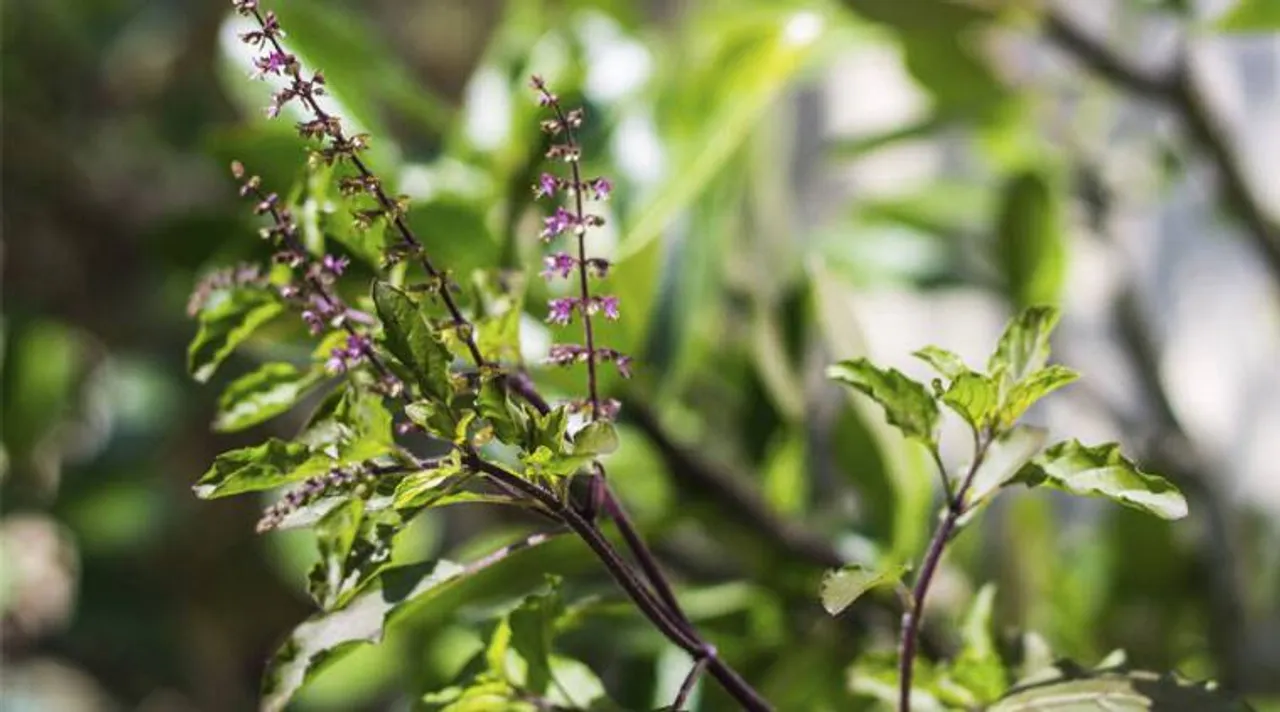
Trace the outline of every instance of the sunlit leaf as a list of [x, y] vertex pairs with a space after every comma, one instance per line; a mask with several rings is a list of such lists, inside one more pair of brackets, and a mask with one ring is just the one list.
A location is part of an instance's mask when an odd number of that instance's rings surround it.
[[366, 515], [364, 503], [361, 499], [352, 499], [324, 516], [315, 526], [320, 559], [313, 568], [309, 577], [309, 592], [322, 609], [330, 610], [339, 607], [360, 591], [378, 573], [391, 561], [391, 540], [398, 529], [391, 521], [381, 521], [377, 513]]
[[989, 708], [989, 712], [1083, 712], [1087, 710], [1105, 710], [1117, 712], [1144, 712], [1150, 710], [1162, 710], [1168, 712], [1249, 712], [1249, 706], [1222, 693], [1211, 683], [1193, 683], [1170, 673], [1161, 674], [1120, 668], [1112, 669], [1084, 670], [1061, 663], [1058, 670], [1050, 670], [1035, 680], [1021, 684]]
[[1058, 311], [1051, 307], [1040, 306], [1026, 309], [1008, 323], [990, 360], [987, 371], [993, 374], [1004, 373], [1005, 389], [1044, 367], [1050, 354], [1049, 336], [1060, 317]]
[[990, 702], [1000, 697], [1009, 686], [1003, 662], [998, 654], [992, 634], [994, 601], [996, 588], [988, 583], [977, 594], [961, 626], [962, 649], [947, 671], [948, 677], [972, 693], [980, 702]]
[[318, 369], [302, 370], [289, 363], [269, 363], [231, 383], [219, 398], [218, 413], [214, 422], [215, 429], [226, 432], [241, 430], [266, 421], [289, 410], [314, 387], [323, 380], [323, 372]]
[[1009, 427], [1015, 422], [1036, 402], [1050, 393], [1078, 379], [1079, 374], [1068, 368], [1055, 364], [1035, 371], [1016, 384], [1006, 393], [1000, 408], [1000, 427]]
[[215, 294], [198, 315], [199, 328], [188, 349], [187, 358], [188, 370], [197, 381], [206, 382], [215, 372], [218, 367], [235, 349], [258, 329], [280, 314], [285, 308], [276, 294], [265, 289], [238, 289]]
[[1124, 505], [1167, 519], [1177, 519], [1187, 516], [1187, 501], [1177, 488], [1161, 477], [1143, 472], [1122, 455], [1118, 445], [1110, 443], [1089, 447], [1073, 440], [1056, 444], [1026, 466], [1016, 479], [1031, 486], [1045, 484], [1079, 495], [1105, 497]]
[[1000, 435], [988, 446], [983, 460], [978, 468], [966, 497], [966, 503], [971, 507], [983, 501], [991, 494], [1018, 475], [1021, 470], [1042, 448], [1048, 436], [1048, 430], [1026, 426], [1017, 426]]
[[564, 603], [558, 592], [558, 583], [553, 581], [548, 590], [532, 594], [524, 599], [520, 606], [509, 614], [508, 621], [511, 631], [510, 647], [522, 657], [527, 666], [524, 683], [525, 687], [539, 694], [544, 692], [551, 681], [551, 669], [550, 660], [556, 622], [564, 610]]
[[619, 439], [615, 428], [611, 422], [601, 420], [590, 423], [573, 436], [573, 454], [577, 455], [592, 456], [606, 455], [615, 452], [619, 445]]
[[1239, 0], [1235, 6], [1216, 21], [1215, 26], [1218, 30], [1228, 33], [1272, 33], [1280, 31], [1280, 4], [1272, 0]]
[[825, 610], [831, 615], [837, 615], [846, 609], [869, 590], [883, 586], [892, 586], [898, 584], [909, 568], [905, 564], [875, 571], [859, 565], [851, 565], [843, 568], [829, 571], [824, 575], [821, 585], [820, 596]]
[[828, 378], [841, 382], [867, 395], [881, 405], [889, 423], [896, 426], [907, 436], [930, 443], [934, 441], [939, 415], [936, 403], [925, 386], [909, 378], [895, 369], [881, 369], [873, 365], [865, 357], [853, 360], [847, 360], [829, 367], [826, 372]]
[[991, 378], [986, 375], [966, 370], [955, 377], [941, 397], [941, 401], [962, 417], [976, 430], [982, 430], [992, 421], [999, 404], [999, 385]]
[[208, 499], [229, 496], [246, 492], [268, 490], [326, 471], [332, 463], [328, 458], [315, 456], [305, 444], [286, 442], [273, 438], [261, 445], [233, 450], [217, 456], [212, 466], [193, 487], [198, 497]]
[[970, 370], [959, 355], [945, 349], [931, 345], [914, 352], [913, 355], [929, 364], [934, 370], [947, 379], [953, 379]]

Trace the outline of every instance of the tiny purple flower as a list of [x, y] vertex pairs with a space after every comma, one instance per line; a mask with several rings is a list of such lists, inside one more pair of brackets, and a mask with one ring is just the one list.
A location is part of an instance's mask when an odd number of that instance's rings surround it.
[[358, 334], [352, 334], [347, 338], [346, 352], [349, 358], [354, 361], [357, 361], [369, 354], [371, 350], [371, 340], [366, 336]]
[[612, 320], [617, 320], [619, 317], [619, 298], [611, 295], [597, 298], [597, 303], [606, 318]]
[[534, 188], [535, 198], [550, 197], [554, 195], [559, 186], [559, 181], [554, 175], [545, 172], [540, 175], [538, 183]]
[[346, 257], [336, 257], [327, 253], [322, 260], [322, 266], [324, 270], [335, 276], [341, 276], [350, 263]]
[[311, 334], [315, 335], [320, 334], [324, 327], [324, 321], [316, 312], [308, 309], [303, 311], [301, 315], [302, 319], [306, 323]]
[[548, 362], [554, 365], [568, 365], [580, 361], [585, 360], [586, 350], [584, 346], [573, 344], [556, 344], [551, 346], [549, 351]]
[[544, 240], [549, 240], [559, 235], [576, 223], [576, 217], [562, 207], [557, 207], [556, 211], [551, 215], [544, 219], [544, 228], [541, 235]]
[[340, 374], [345, 372], [347, 367], [345, 350], [341, 348], [336, 348], [331, 351], [330, 357], [326, 362], [325, 368], [329, 373]]
[[632, 374], [631, 369], [632, 358], [628, 356], [619, 354], [614, 357], [615, 365], [620, 375], [624, 378], [630, 378]]
[[544, 278], [548, 280], [556, 276], [563, 278], [568, 278], [576, 265], [576, 259], [566, 252], [558, 252], [544, 257], [544, 270], [539, 274]]
[[559, 298], [548, 301], [549, 311], [547, 321], [554, 324], [562, 325], [566, 325], [570, 323], [572, 319], [572, 313], [576, 305], [578, 300], [574, 298]]
[[603, 177], [599, 177], [589, 183], [588, 188], [593, 193], [595, 200], [607, 200], [610, 196], [612, 189], [612, 185], [610, 181]]
[[294, 58], [287, 54], [273, 50], [265, 55], [257, 58], [253, 61], [257, 70], [253, 75], [253, 78], [258, 79], [264, 78], [269, 74], [281, 75], [292, 62]]
[[606, 259], [597, 257], [587, 258], [586, 264], [593, 276], [602, 279], [606, 277], [610, 268], [610, 262]]
[[291, 284], [281, 285], [278, 291], [280, 295], [283, 299], [292, 299], [297, 298], [300, 294], [300, 289], [297, 285]]

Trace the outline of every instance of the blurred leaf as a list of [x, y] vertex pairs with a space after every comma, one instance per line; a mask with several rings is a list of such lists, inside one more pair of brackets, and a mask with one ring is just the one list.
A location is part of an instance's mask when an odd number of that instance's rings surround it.
[[1167, 519], [1179, 519], [1187, 515], [1187, 503], [1177, 488], [1161, 477], [1144, 473], [1122, 455], [1118, 445], [1110, 443], [1089, 447], [1073, 440], [1056, 444], [1026, 466], [1015, 479], [1030, 486], [1045, 484], [1079, 495], [1105, 497], [1124, 505]]
[[899, 142], [930, 138], [946, 127], [946, 122], [933, 114], [917, 121], [880, 133], [852, 138], [836, 138], [829, 143], [828, 154], [836, 160], [853, 160]]
[[1059, 318], [1059, 312], [1051, 307], [1042, 306], [1025, 309], [1008, 323], [988, 364], [988, 371], [993, 374], [1003, 374], [1002, 391], [1007, 392], [1009, 388], [1045, 366], [1050, 352], [1049, 337]]
[[1022, 468], [1041, 450], [1048, 435], [1048, 430], [1026, 426], [1016, 426], [1000, 435], [988, 446], [983, 460], [978, 468], [966, 497], [966, 504], [970, 507], [976, 506], [994, 492], [1018, 475]]
[[941, 401], [966, 420], [976, 432], [986, 428], [993, 418], [999, 404], [999, 384], [986, 375], [966, 370], [954, 378], [941, 397]]
[[544, 693], [551, 681], [551, 666], [550, 662], [555, 624], [564, 611], [564, 604], [558, 592], [558, 581], [552, 581], [548, 591], [532, 594], [524, 599], [520, 606], [507, 617], [511, 632], [511, 646], [527, 664], [524, 686], [536, 694]]
[[1018, 307], [1057, 303], [1065, 275], [1066, 239], [1063, 222], [1062, 191], [1053, 189], [1046, 171], [1025, 170], [1010, 178], [1004, 186], [996, 234], [996, 262], [1001, 268], [1011, 302]]
[[[861, 655], [848, 670], [848, 684], [851, 691], [858, 695], [869, 698], [879, 703], [871, 709], [880, 710], [896, 710], [899, 700], [898, 654], [878, 651]], [[933, 691], [938, 686], [938, 674], [928, 659], [917, 659], [913, 678], [911, 708], [912, 712], [944, 712], [948, 709]]]
[[936, 403], [926, 388], [895, 369], [880, 369], [864, 358], [844, 361], [829, 367], [826, 372], [828, 378], [838, 381], [867, 395], [881, 405], [889, 423], [899, 428], [906, 437], [919, 439], [927, 444], [934, 443], [939, 414]]
[[[467, 566], [444, 560], [388, 569], [378, 576], [380, 587], [362, 592], [340, 609], [316, 614], [296, 628], [270, 661], [263, 682], [263, 709], [272, 712], [281, 711], [301, 686], [325, 666], [361, 644], [380, 640], [387, 625], [416, 613], [434, 602], [449, 607], [464, 605], [468, 600], [462, 593], [481, 594], [491, 598], [495, 595], [509, 595], [513, 586], [525, 586], [525, 576], [482, 577], [486, 569], [513, 574], [516, 560], [528, 556], [529, 549], [544, 545], [550, 538], [542, 535], [502, 549]], [[470, 580], [474, 585], [450, 597], [450, 591], [466, 585]]]
[[785, 515], [801, 515], [805, 511], [809, 496], [809, 486], [807, 462], [806, 441], [804, 431], [793, 431], [782, 433], [768, 453], [763, 470], [763, 488], [765, 497], [775, 511]]
[[850, 565], [840, 569], [827, 571], [822, 580], [820, 595], [825, 610], [834, 617], [846, 609], [865, 593], [873, 588], [897, 585], [910, 567], [904, 565], [900, 565], [877, 571], [866, 568], [860, 565]]
[[1234, 7], [1215, 22], [1216, 29], [1229, 33], [1272, 33], [1280, 30], [1280, 4], [1272, 0], [1240, 0]]
[[468, 276], [479, 270], [491, 269], [499, 263], [500, 246], [487, 225], [483, 211], [479, 206], [454, 199], [440, 199], [413, 203], [404, 219], [424, 246], [426, 254], [439, 269], [446, 269], [456, 275]]
[[449, 371], [452, 357], [426, 320], [418, 304], [400, 290], [386, 282], [376, 281], [373, 288], [373, 297], [379, 317], [383, 323], [387, 347], [415, 378], [424, 395], [444, 403], [450, 401], [453, 391]]
[[1119, 668], [1088, 671], [1060, 663], [1060, 669], [1053, 670], [1036, 681], [1021, 684], [988, 709], [992, 712], [1080, 711], [1102, 709], [1118, 712], [1161, 710], [1168, 712], [1248, 712], [1249, 706], [1217, 691], [1212, 683], [1192, 683], [1169, 673], [1162, 674]]
[[[84, 345], [70, 328], [54, 321], [38, 321], [30, 323], [0, 323], [0, 337], [4, 337], [4, 377], [0, 407], [3, 411], [3, 440], [8, 456], [19, 462], [25, 458], [68, 412], [81, 368], [79, 354], [83, 353]], [[0, 465], [0, 474], [6, 469]]]
[[304, 479], [309, 476], [323, 472], [333, 463], [329, 458], [313, 456], [310, 448], [300, 443], [286, 442], [273, 438], [260, 445], [230, 451], [217, 456], [212, 466], [194, 486], [195, 493], [202, 499], [218, 498], [253, 491], [267, 490]]
[[228, 386], [219, 399], [217, 415], [214, 422], [215, 429], [225, 432], [241, 430], [266, 421], [289, 410], [311, 389], [323, 380], [324, 372], [316, 368], [304, 372], [289, 363], [267, 363], [257, 370], [239, 378]]
[[976, 595], [961, 627], [962, 649], [947, 671], [949, 677], [975, 695], [979, 702], [988, 703], [997, 699], [1007, 690], [1008, 682], [1003, 662], [998, 653], [991, 633], [993, 610], [996, 588], [988, 583]]
[[[624, 258], [642, 250], [656, 239], [677, 214], [696, 199], [708, 183], [734, 154], [773, 101], [790, 82], [820, 44], [826, 19], [815, 13], [771, 12], [744, 21], [759, 23], [743, 29], [751, 36], [748, 49], [731, 64], [719, 64], [715, 75], [718, 95], [724, 100], [699, 115], [700, 125], [696, 136], [690, 138], [655, 197], [636, 213], [637, 217], [626, 226], [620, 256]], [[812, 25], [813, 34], [795, 32], [798, 23]]]
[[188, 370], [198, 382], [207, 382], [225, 358], [241, 343], [250, 337], [254, 331], [280, 314], [285, 308], [274, 291], [264, 289], [237, 289], [213, 294], [198, 315], [199, 328], [188, 349]]
[[1000, 428], [1008, 428], [1015, 422], [1036, 402], [1052, 392], [1075, 381], [1079, 376], [1074, 370], [1058, 365], [1051, 365], [1033, 372], [1012, 387], [1005, 396], [1000, 409]]
[[605, 455], [615, 452], [619, 446], [619, 439], [613, 423], [601, 420], [592, 422], [574, 435], [573, 442], [573, 455], [595, 456]]

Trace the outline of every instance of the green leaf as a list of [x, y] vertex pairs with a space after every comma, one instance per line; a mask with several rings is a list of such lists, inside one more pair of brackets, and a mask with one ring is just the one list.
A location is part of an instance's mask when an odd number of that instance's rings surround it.
[[929, 364], [934, 370], [947, 379], [954, 379], [962, 374], [971, 372], [960, 356], [948, 350], [931, 345], [914, 352], [913, 355]]
[[1056, 364], [1039, 369], [1014, 385], [1005, 395], [1000, 407], [999, 418], [999, 427], [1006, 428], [1014, 423], [1036, 402], [1052, 392], [1078, 379], [1079, 374], [1071, 369]]
[[519, 607], [508, 616], [511, 633], [510, 646], [526, 661], [527, 668], [524, 686], [538, 694], [544, 693], [551, 681], [551, 669], [550, 660], [556, 622], [564, 611], [564, 605], [558, 591], [558, 581], [553, 579], [547, 591], [533, 594], [525, 598]]
[[573, 440], [573, 454], [592, 457], [609, 454], [615, 452], [619, 445], [618, 435], [612, 423], [603, 420], [592, 422], [575, 434]]
[[1273, 0], [1241, 0], [1233, 8], [1216, 21], [1215, 26], [1220, 31], [1230, 33], [1272, 33], [1280, 31], [1280, 4]]
[[395, 451], [395, 446], [391, 416], [380, 395], [349, 385], [344, 389], [335, 391], [334, 397], [326, 401], [303, 433], [298, 437], [298, 441], [311, 447], [313, 452], [325, 454], [337, 464], [368, 460]]
[[847, 360], [829, 367], [826, 372], [827, 377], [838, 381], [866, 394], [883, 407], [888, 422], [897, 427], [908, 437], [916, 438], [928, 444], [934, 443], [939, 414], [936, 403], [924, 385], [910, 379], [895, 369], [882, 370], [874, 366], [865, 357], [853, 360]]
[[809, 471], [806, 466], [807, 450], [807, 435], [802, 429], [794, 428], [779, 433], [767, 452], [763, 469], [762, 491], [766, 499], [776, 512], [785, 515], [798, 516], [803, 514], [809, 499]]
[[448, 441], [453, 440], [458, 422], [451, 408], [446, 404], [430, 401], [417, 401], [405, 406], [405, 413], [410, 420], [429, 434], [438, 438]]
[[258, 329], [279, 315], [284, 308], [277, 295], [265, 289], [237, 289], [231, 291], [214, 293], [198, 316], [199, 328], [188, 348], [187, 361], [188, 370], [198, 382], [207, 382], [227, 356]]
[[1053, 307], [1040, 306], [1025, 309], [1007, 324], [988, 366], [988, 373], [1004, 375], [1002, 390], [1007, 392], [1009, 388], [1045, 366], [1050, 352], [1049, 337], [1059, 318], [1059, 312]]
[[962, 417], [977, 431], [983, 430], [994, 419], [1000, 399], [999, 386], [994, 380], [986, 375], [966, 370], [955, 377], [941, 397], [941, 401]]
[[323, 380], [324, 374], [319, 368], [303, 371], [289, 363], [269, 363], [231, 383], [219, 398], [218, 413], [214, 422], [214, 428], [223, 432], [238, 431], [266, 421], [289, 410], [315, 386]]
[[445, 403], [451, 399], [453, 392], [449, 369], [452, 358], [447, 348], [436, 336], [417, 303], [401, 290], [385, 282], [376, 281], [373, 288], [373, 297], [379, 317], [383, 323], [387, 348], [412, 374], [425, 396]]
[[1026, 466], [1016, 478], [1032, 487], [1043, 483], [1079, 495], [1105, 497], [1126, 506], [1150, 513], [1165, 519], [1179, 519], [1186, 516], [1188, 510], [1186, 501], [1177, 488], [1161, 477], [1143, 472], [1123, 456], [1117, 444], [1110, 443], [1089, 447], [1074, 440], [1056, 444]]
[[505, 387], [497, 379], [490, 379], [482, 383], [476, 398], [476, 407], [480, 416], [490, 424], [499, 440], [510, 445], [520, 445], [528, 432], [529, 420], [525, 413], [514, 405]]
[[309, 592], [321, 609], [330, 610], [340, 607], [363, 589], [391, 560], [391, 541], [398, 528], [388, 521], [381, 521], [377, 515], [367, 517], [363, 500], [351, 499], [324, 516], [315, 527], [320, 558], [309, 575]]
[[326, 471], [332, 463], [328, 458], [313, 456], [311, 450], [305, 444], [286, 442], [273, 438], [260, 445], [230, 451], [217, 456], [212, 466], [193, 487], [197, 496], [203, 499], [219, 498], [247, 492], [271, 489]]
[[877, 571], [858, 565], [849, 565], [840, 569], [828, 570], [821, 581], [820, 595], [823, 606], [830, 615], [835, 616], [842, 612], [868, 591], [874, 588], [898, 584], [909, 569], [908, 565], [900, 565]]
[[381, 640], [385, 628], [394, 622], [433, 605], [456, 607], [471, 601], [508, 597], [512, 585], [526, 585], [524, 576], [515, 576], [514, 558], [527, 556], [530, 549], [542, 546], [551, 539], [542, 534], [503, 548], [466, 566], [444, 560], [391, 568], [377, 575], [378, 586], [361, 592], [340, 608], [316, 614], [297, 627], [269, 662], [263, 683], [263, 709], [272, 712], [281, 711], [302, 685], [330, 663], [360, 645]]
[[989, 703], [999, 698], [1009, 686], [1003, 662], [997, 652], [991, 631], [996, 588], [988, 583], [977, 593], [961, 627], [962, 649], [946, 673], [952, 680], [973, 694], [979, 702]]
[[1008, 295], [1012, 303], [1020, 307], [1057, 302], [1065, 274], [1066, 240], [1063, 223], [1062, 194], [1051, 185], [1046, 171], [1025, 170], [1010, 178], [1004, 187], [995, 244], [995, 258], [1003, 274]]
[[477, 302], [483, 305], [483, 316], [475, 320], [475, 342], [485, 359], [491, 362], [518, 362], [521, 356], [520, 323], [524, 307], [525, 285], [523, 275], [508, 273], [497, 275], [484, 271], [478, 271], [473, 274], [472, 283], [476, 293]]
[[1000, 435], [989, 445], [974, 477], [966, 498], [966, 507], [971, 508], [981, 503], [991, 494], [1017, 476], [1024, 466], [1041, 450], [1048, 435], [1045, 429], [1026, 426], [1016, 426]]
[[1145, 712], [1149, 710], [1160, 710], [1166, 712], [1250, 712], [1249, 706], [1220, 692], [1214, 684], [1190, 682], [1171, 673], [1162, 674], [1119, 667], [1083, 671], [1077, 666], [1060, 662], [1059, 669], [1052, 669], [1035, 680], [1020, 684], [989, 708], [987, 712], [1083, 712], [1087, 710], [1105, 710], [1117, 712]]

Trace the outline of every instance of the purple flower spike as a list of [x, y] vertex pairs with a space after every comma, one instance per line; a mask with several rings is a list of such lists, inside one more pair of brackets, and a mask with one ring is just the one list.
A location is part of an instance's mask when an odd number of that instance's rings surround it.
[[562, 325], [566, 325], [570, 323], [572, 319], [572, 314], [577, 302], [575, 298], [559, 298], [548, 301], [549, 311], [547, 321], [554, 324]]
[[557, 207], [556, 211], [551, 215], [544, 219], [544, 228], [541, 235], [544, 240], [549, 240], [561, 234], [576, 223], [576, 219], [574, 215], [566, 210], [562, 207]]
[[556, 276], [563, 278], [568, 278], [572, 272], [576, 265], [576, 259], [566, 252], [558, 252], [544, 257], [544, 270], [539, 274], [544, 278], [548, 280]]
[[606, 318], [612, 320], [617, 320], [619, 317], [619, 298], [611, 295], [598, 298], [597, 303]]
[[534, 188], [535, 198], [550, 197], [554, 195], [559, 187], [559, 179], [551, 174], [544, 172], [541, 175], [537, 184]]

